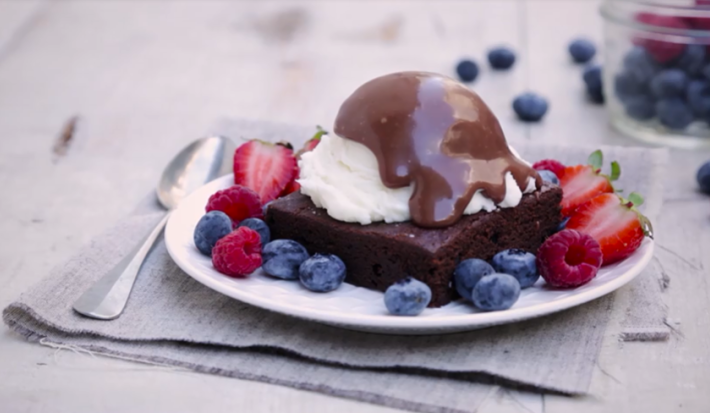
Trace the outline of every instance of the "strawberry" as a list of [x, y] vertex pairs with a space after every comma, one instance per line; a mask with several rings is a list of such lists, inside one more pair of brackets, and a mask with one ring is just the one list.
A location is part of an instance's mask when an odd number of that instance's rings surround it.
[[604, 266], [621, 260], [632, 254], [641, 244], [645, 236], [653, 237], [653, 231], [650, 221], [635, 208], [643, 203], [643, 198], [635, 193], [631, 193], [628, 200], [622, 198], [614, 193], [605, 193], [594, 198], [577, 209], [570, 219], [566, 226], [567, 229], [573, 229], [589, 235], [600, 244]]
[[319, 126], [316, 125], [317, 131], [312, 138], [307, 141], [304, 145], [296, 154], [296, 158], [299, 159], [303, 153], [311, 151], [318, 145], [322, 136], [329, 133], [323, 129]]
[[238, 147], [234, 155], [234, 184], [245, 186], [255, 191], [260, 198], [263, 205], [277, 198], [295, 177], [297, 173], [297, 163], [292, 150], [282, 145], [252, 140]]
[[298, 173], [297, 173], [293, 180], [289, 183], [282, 193], [278, 197], [282, 197], [299, 190], [300, 188], [300, 184], [295, 180], [299, 178]]
[[618, 179], [620, 172], [620, 168], [618, 162], [612, 162], [611, 167], [612, 172], [610, 176], [600, 174], [603, 161], [602, 151], [598, 150], [589, 156], [588, 165], [566, 166], [560, 177], [560, 185], [563, 191], [563, 198], [561, 203], [563, 216], [570, 216], [576, 208], [598, 195], [605, 193], [611, 193], [615, 190], [610, 182]]

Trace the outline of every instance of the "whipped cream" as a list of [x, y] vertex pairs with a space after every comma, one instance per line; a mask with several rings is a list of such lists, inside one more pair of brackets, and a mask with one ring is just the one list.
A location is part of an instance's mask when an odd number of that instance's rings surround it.
[[[320, 143], [311, 151], [303, 154], [299, 162], [301, 192], [309, 197], [317, 207], [324, 208], [331, 217], [337, 220], [347, 222], [355, 222], [365, 225], [381, 221], [392, 223], [410, 220], [409, 201], [413, 192], [413, 185], [394, 189], [384, 186], [380, 178], [377, 159], [369, 149], [360, 143], [337, 136], [332, 133], [322, 136]], [[505, 175], [506, 192], [503, 201], [497, 205], [479, 190], [474, 195], [464, 211], [465, 215], [474, 214], [483, 210], [490, 212], [498, 208], [517, 207], [523, 194], [533, 192], [536, 188], [534, 179], [529, 179], [525, 191], [521, 191], [510, 172]], [[519, 158], [512, 146], [511, 151]]]

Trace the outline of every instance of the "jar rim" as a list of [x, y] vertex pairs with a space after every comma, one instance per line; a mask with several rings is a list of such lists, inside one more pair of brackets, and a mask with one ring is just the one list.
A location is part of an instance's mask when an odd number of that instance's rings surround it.
[[683, 18], [706, 18], [710, 21], [710, 5], [691, 6], [687, 5], [666, 4], [653, 1], [633, 0], [605, 0], [600, 7], [600, 13], [605, 20], [609, 21], [643, 31], [661, 34], [700, 38], [710, 38], [710, 30], [694, 28], [681, 28], [663, 27], [642, 22], [635, 18], [637, 15], [643, 13]]

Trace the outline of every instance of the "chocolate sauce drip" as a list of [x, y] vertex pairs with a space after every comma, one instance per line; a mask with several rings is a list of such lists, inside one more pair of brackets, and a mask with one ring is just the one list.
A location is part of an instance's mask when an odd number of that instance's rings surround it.
[[480, 189], [497, 204], [503, 201], [506, 191], [505, 174], [511, 172], [519, 188], [524, 192], [529, 177], [535, 177], [538, 189], [542, 181], [535, 171], [511, 153], [497, 119], [478, 95], [463, 85], [445, 76], [423, 72], [401, 72], [387, 75], [369, 81], [356, 90], [341, 106], [334, 125], [334, 132], [340, 136], [363, 144], [372, 151], [378, 160], [380, 176], [384, 185], [390, 188], [402, 188], [414, 183], [414, 191], [409, 203], [410, 213], [415, 224], [424, 227], [441, 227], [450, 225], [459, 219], [476, 191]]

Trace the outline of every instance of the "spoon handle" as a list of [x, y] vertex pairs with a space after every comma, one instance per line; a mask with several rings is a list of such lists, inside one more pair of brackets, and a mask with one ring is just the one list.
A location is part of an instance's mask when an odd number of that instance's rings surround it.
[[73, 305], [75, 311], [87, 317], [103, 320], [111, 320], [117, 318], [124, 310], [136, 278], [145, 258], [164, 227], [170, 215], [169, 211], [155, 228], [137, 248], [132, 251], [82, 295]]

